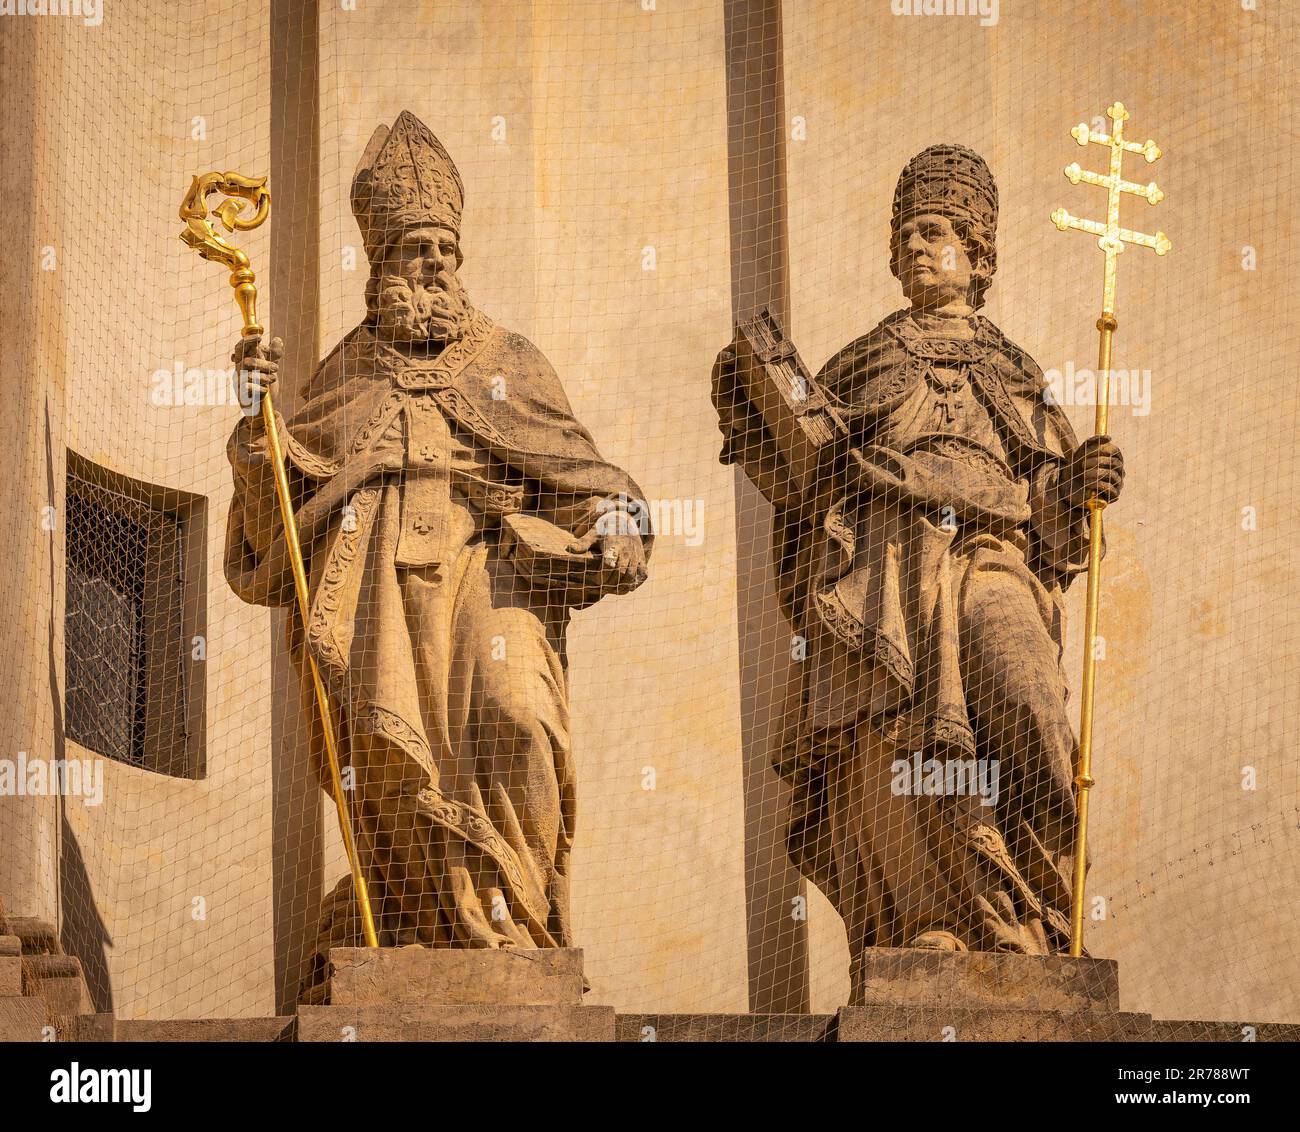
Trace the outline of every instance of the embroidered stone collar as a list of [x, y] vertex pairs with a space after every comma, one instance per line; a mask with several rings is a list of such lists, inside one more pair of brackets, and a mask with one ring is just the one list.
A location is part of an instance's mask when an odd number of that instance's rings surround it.
[[975, 334], [973, 339], [949, 338], [928, 333], [919, 326], [909, 312], [902, 312], [890, 323], [889, 329], [911, 356], [929, 361], [954, 363], [983, 361], [1001, 340], [988, 320], [978, 315], [972, 316]]
[[392, 375], [394, 387], [405, 390], [436, 390], [448, 388], [459, 374], [485, 347], [495, 327], [495, 323], [485, 313], [475, 310], [464, 335], [431, 358], [422, 358], [410, 355], [386, 343], [377, 343], [377, 359]]

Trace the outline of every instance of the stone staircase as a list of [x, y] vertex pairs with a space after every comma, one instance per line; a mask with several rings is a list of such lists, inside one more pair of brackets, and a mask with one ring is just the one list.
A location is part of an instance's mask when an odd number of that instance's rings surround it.
[[7, 917], [0, 906], [0, 1041], [41, 1041], [69, 1035], [77, 1028], [77, 1020], [94, 1015], [94, 1011], [79, 958], [65, 954], [55, 928], [46, 921], [28, 917]]

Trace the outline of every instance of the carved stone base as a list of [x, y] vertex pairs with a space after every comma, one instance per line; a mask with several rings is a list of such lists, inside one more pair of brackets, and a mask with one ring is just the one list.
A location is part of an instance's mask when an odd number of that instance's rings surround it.
[[433, 949], [413, 946], [387, 949], [341, 948], [330, 950], [329, 1006], [305, 1005], [298, 1007], [297, 1040], [305, 1042], [338, 1041], [614, 1041], [615, 1015], [612, 1007], [583, 1007], [582, 952], [576, 949]]
[[583, 990], [582, 957], [581, 949], [438, 949], [411, 946], [396, 948], [335, 948], [330, 950], [329, 1004], [359, 1006], [396, 1002], [447, 1005], [581, 1006]]
[[991, 953], [960, 953], [904, 948], [876, 948], [865, 951], [851, 1007], [893, 1007], [1052, 1012], [1100, 1011], [1114, 1013], [1119, 1010], [1118, 965], [1114, 960]]

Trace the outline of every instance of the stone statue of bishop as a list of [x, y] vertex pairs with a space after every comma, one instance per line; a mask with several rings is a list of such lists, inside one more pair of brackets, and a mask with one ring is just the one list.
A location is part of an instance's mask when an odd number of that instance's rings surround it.
[[858, 967], [867, 948], [900, 947], [1045, 955], [1067, 951], [1075, 811], [1072, 785], [1075, 750], [1062, 671], [1063, 592], [1087, 566], [1089, 495], [1113, 502], [1123, 483], [1123, 457], [1107, 436], [1079, 443], [1032, 358], [979, 312], [996, 266], [997, 189], [984, 159], [960, 145], [933, 145], [904, 168], [893, 198], [891, 267], [909, 303], [828, 360], [815, 382], [846, 426], [843, 443], [828, 446], [810, 486], [792, 492], [759, 420], [731, 396], [720, 361], [714, 392], [727, 445], [776, 505], [775, 562], [782, 608], [807, 650], [795, 673], [777, 769], [794, 789], [788, 844], [792, 859], [829, 897], [845, 921], [853, 962], [853, 1002], [862, 1001]]
[[[235, 484], [225, 558], [228, 582], [246, 602], [290, 609], [290, 648], [305, 682], [305, 651], [315, 658], [335, 709], [348, 804], [381, 944], [473, 948], [569, 947], [569, 859], [575, 821], [575, 786], [565, 658], [568, 611], [642, 582], [649, 545], [642, 492], [627, 474], [602, 458], [541, 351], [473, 306], [459, 275], [462, 178], [439, 140], [410, 112], [402, 112], [391, 129], [377, 128], [355, 173], [350, 199], [370, 265], [366, 316], [322, 361], [281, 428], [311, 597], [308, 625], [299, 623], [261, 417], [242, 418], [228, 444]], [[361, 944], [352, 880], [345, 877], [326, 904], [307, 998], [319, 994], [328, 947]], [[274, 382], [283, 344], [242, 340], [234, 358], [252, 395]], [[323, 785], [327, 781], [318, 720], [312, 746]]]

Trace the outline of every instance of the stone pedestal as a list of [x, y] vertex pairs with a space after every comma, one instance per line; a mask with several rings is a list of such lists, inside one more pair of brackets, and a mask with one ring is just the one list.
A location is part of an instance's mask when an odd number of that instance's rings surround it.
[[1098, 1041], [1139, 1040], [1151, 1023], [1148, 1015], [1120, 1013], [1118, 967], [1114, 960], [990, 953], [949, 953], [924, 949], [869, 949], [864, 956], [854, 1003], [838, 1012], [837, 1041], [1054, 1041]]
[[502, 950], [431, 949], [413, 946], [388, 949], [341, 948], [330, 950], [329, 1005], [298, 1007], [298, 1041], [614, 1041], [615, 1035], [614, 1008], [583, 1006], [582, 952], [576, 949]]
[[389, 1003], [457, 1005], [581, 1006], [583, 990], [582, 953], [580, 949], [434, 949], [412, 946], [399, 948], [337, 948], [330, 951], [329, 1003], [334, 1006], [363, 1006]]
[[956, 953], [907, 948], [875, 948], [866, 950], [860, 972], [854, 1007], [979, 1008], [1055, 1011], [1097, 1010], [1115, 1012], [1119, 1010], [1118, 964], [1115, 960], [1050, 956], [1029, 956], [988, 952]]

